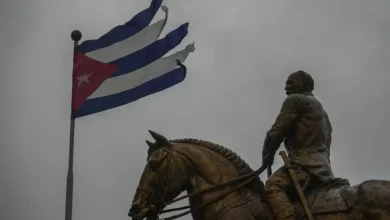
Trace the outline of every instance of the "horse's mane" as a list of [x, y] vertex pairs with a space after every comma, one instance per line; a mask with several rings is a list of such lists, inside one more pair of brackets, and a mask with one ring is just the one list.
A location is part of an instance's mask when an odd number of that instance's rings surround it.
[[[207, 141], [195, 139], [187, 138], [183, 139], [169, 140], [173, 143], [178, 143], [193, 144], [210, 150], [214, 152], [228, 160], [236, 169], [239, 175], [240, 176], [253, 172], [253, 171], [247, 163], [239, 156], [236, 153], [229, 149], [223, 146]], [[260, 179], [258, 176], [258, 181], [260, 181]]]

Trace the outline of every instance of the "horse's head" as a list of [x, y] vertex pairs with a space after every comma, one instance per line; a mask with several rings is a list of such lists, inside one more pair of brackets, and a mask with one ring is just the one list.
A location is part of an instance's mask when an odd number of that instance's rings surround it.
[[[194, 219], [214, 219], [219, 213], [223, 213], [227, 207], [233, 206], [241, 202], [246, 199], [250, 199], [261, 195], [263, 184], [246, 162], [235, 153], [229, 149], [211, 142], [194, 139], [187, 139], [169, 140], [163, 136], [154, 132], [149, 131], [155, 141], [154, 143], [147, 141], [149, 148], [148, 152], [147, 163], [144, 169], [129, 212], [129, 216], [134, 220], [151, 219], [156, 219], [159, 213], [169, 212], [174, 210], [162, 210], [168, 205], [186, 198], [190, 199], [189, 200], [191, 210], [181, 214], [191, 213]], [[182, 191], [186, 191], [188, 195], [175, 199]]]
[[148, 152], [147, 163], [140, 179], [139, 184], [134, 197], [131, 208], [128, 215], [135, 220], [140, 220], [145, 218], [156, 219], [158, 212], [165, 208], [166, 201], [171, 201], [181, 193], [184, 189], [186, 178], [185, 164], [179, 155], [174, 152], [174, 144], [170, 142], [163, 136], [152, 131], [149, 131], [155, 141], [154, 143], [146, 141], [149, 148]]

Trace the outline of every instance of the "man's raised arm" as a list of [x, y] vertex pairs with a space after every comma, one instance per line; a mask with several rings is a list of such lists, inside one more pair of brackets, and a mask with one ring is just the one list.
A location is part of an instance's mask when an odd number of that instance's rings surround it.
[[267, 133], [264, 143], [263, 148], [263, 159], [269, 160], [273, 160], [274, 155], [277, 150], [287, 134], [298, 119], [301, 107], [301, 95], [297, 94], [292, 94], [285, 99], [282, 105], [281, 110], [274, 123], [271, 129]]

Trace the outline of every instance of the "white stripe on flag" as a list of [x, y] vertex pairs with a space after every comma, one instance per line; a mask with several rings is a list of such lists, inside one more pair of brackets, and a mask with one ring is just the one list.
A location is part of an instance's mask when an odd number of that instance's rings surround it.
[[130, 37], [124, 40], [103, 48], [87, 53], [86, 56], [104, 63], [108, 63], [110, 62], [128, 55], [141, 49], [156, 41], [159, 37], [167, 21], [168, 15], [168, 8], [165, 6], [160, 6], [165, 13], [165, 18], [147, 27]]
[[187, 45], [185, 49], [175, 53], [167, 57], [164, 57], [142, 68], [126, 74], [111, 78], [107, 79], [103, 83], [88, 99], [97, 98], [115, 94], [134, 88], [146, 82], [156, 78], [169, 72], [173, 70], [178, 67], [176, 61], [177, 60], [184, 62], [188, 55], [195, 50], [194, 43]]

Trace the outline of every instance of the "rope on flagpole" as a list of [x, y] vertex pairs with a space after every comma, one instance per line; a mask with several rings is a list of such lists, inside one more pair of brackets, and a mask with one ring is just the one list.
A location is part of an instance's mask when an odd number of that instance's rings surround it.
[[[70, 133], [69, 148], [68, 169], [66, 187], [65, 216], [65, 220], [72, 220], [72, 213], [73, 193], [73, 165], [74, 149], [74, 145], [75, 123], [75, 118], [73, 118], [71, 113]], [[75, 30], [71, 33], [71, 37], [74, 42], [74, 51], [78, 44], [81, 39], [82, 35], [80, 31], [76, 30]], [[72, 75], [72, 94], [73, 92], [73, 73]], [[71, 97], [71, 104], [72, 104], [72, 100], [73, 101]], [[72, 96], [70, 96], [73, 97], [73, 93]]]

